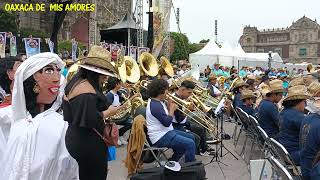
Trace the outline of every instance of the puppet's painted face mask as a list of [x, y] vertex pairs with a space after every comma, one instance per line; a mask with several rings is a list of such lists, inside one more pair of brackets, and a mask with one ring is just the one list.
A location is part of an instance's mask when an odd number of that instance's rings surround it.
[[62, 70], [55, 65], [57, 64], [49, 64], [36, 73], [34, 75], [34, 79], [35, 79], [37, 83], [34, 88], [33, 91], [37, 93], [38, 93], [37, 99], [37, 103], [42, 104], [51, 104], [56, 98], [59, 92], [60, 84], [60, 70]]

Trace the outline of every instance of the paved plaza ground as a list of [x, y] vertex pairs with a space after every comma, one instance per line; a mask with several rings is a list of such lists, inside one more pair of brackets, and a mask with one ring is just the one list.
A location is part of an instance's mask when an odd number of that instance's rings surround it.
[[[235, 151], [233, 143], [233, 139], [224, 141], [225, 146], [234, 153], [239, 160], [237, 160], [230, 154], [228, 154], [221, 159], [222, 162], [228, 165], [227, 166], [220, 164], [222, 171], [220, 169], [217, 163], [213, 163], [206, 166], [206, 177], [210, 180], [225, 180], [223, 179], [232, 180], [250, 180], [250, 175], [247, 164], [245, 162]], [[123, 146], [117, 149], [117, 160], [109, 163], [109, 167], [110, 171], [108, 175], [108, 180], [125, 180], [127, 176], [127, 170], [124, 165], [123, 161], [126, 156], [126, 148], [127, 147]], [[225, 130], [228, 134], [232, 135], [234, 124], [232, 123], [225, 123]], [[197, 160], [201, 160], [205, 164], [211, 161], [211, 157], [197, 156]], [[239, 148], [237, 148], [237, 152], [240, 152]], [[241, 137], [239, 142], [241, 145]], [[223, 152], [226, 153], [225, 149]]]

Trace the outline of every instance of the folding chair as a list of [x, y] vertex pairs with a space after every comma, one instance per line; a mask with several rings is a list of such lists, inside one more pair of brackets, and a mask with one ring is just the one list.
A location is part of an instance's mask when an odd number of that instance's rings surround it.
[[241, 124], [240, 130], [238, 134], [236, 140], [235, 147], [235, 149], [237, 145], [241, 134], [242, 132], [246, 132], [246, 127], [248, 127], [248, 121], [244, 118], [246, 118], [244, 114], [241, 112], [243, 112], [241, 108], [237, 107], [236, 107], [235, 111], [238, 115], [242, 125]]
[[[237, 135], [238, 127], [239, 126], [237, 120], [235, 123], [235, 127], [234, 128], [232, 137], [233, 137], [235, 147], [236, 147], [237, 141], [237, 137], [236, 139]], [[233, 105], [231, 103], [231, 108], [234, 113], [235, 113], [236, 117], [236, 118], [240, 120], [240, 117], [238, 113], [235, 109]], [[240, 130], [241, 132], [241, 129]]]
[[[251, 146], [249, 160], [251, 160], [252, 156], [253, 149], [254, 145], [258, 144], [259, 146], [260, 139], [259, 141], [260, 135], [258, 128], [259, 124], [259, 123], [256, 118], [250, 115], [249, 116], [249, 120], [252, 126], [254, 133], [254, 139]], [[262, 143], [260, 147], [263, 148], [263, 147]]]
[[[151, 163], [155, 161], [158, 165], [155, 166], [159, 167], [162, 166], [166, 163], [161, 163], [161, 157], [164, 157], [165, 161], [168, 161], [168, 159], [165, 155], [164, 152], [168, 150], [168, 148], [162, 148], [152, 147], [150, 140], [147, 134], [147, 128], [144, 124], [144, 127], [143, 127], [146, 139], [145, 139], [142, 151], [135, 166], [134, 172], [136, 172], [138, 168], [140, 161], [143, 161], [143, 163]], [[148, 159], [144, 157], [148, 154], [146, 153], [149, 152], [151, 153], [151, 158]], [[135, 117], [134, 121], [136, 119]]]
[[245, 138], [243, 146], [241, 151], [239, 155], [241, 156], [244, 155], [247, 142], [248, 138], [249, 137], [253, 139], [255, 137], [251, 136], [253, 135], [252, 128], [252, 126], [249, 120], [249, 118], [248, 114], [241, 109], [242, 108], [237, 107], [236, 109], [237, 109], [239, 116], [240, 114], [240, 119], [242, 122], [244, 128], [243, 130], [245, 133]]
[[272, 138], [270, 138], [270, 144], [272, 148], [273, 152], [278, 159], [280, 159], [281, 162], [287, 169], [292, 171], [294, 176], [298, 176], [301, 180], [302, 178], [302, 176], [298, 168], [293, 161], [290, 154], [288, 152], [284, 146], [274, 139]]
[[260, 136], [259, 140], [263, 146], [262, 152], [260, 158], [263, 158], [267, 156], [270, 151], [270, 148], [269, 137], [265, 131], [259, 126], [257, 126], [257, 128], [259, 132], [259, 136]]
[[271, 156], [268, 159], [268, 160], [272, 167], [272, 178], [275, 179], [280, 179], [281, 177], [281, 180], [293, 180], [295, 179], [289, 172], [275, 157]]

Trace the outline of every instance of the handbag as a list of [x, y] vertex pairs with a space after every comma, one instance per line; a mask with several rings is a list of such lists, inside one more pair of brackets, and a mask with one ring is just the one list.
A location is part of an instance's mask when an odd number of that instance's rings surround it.
[[[110, 146], [117, 146], [117, 144], [119, 136], [119, 131], [117, 125], [113, 122], [110, 121], [106, 119], [105, 121], [104, 119], [105, 128], [104, 126], [103, 134], [100, 133], [96, 128], [92, 128], [95, 133], [103, 140], [107, 147]], [[66, 101], [69, 103], [70, 107], [71, 105], [69, 101], [69, 98], [65, 93], [65, 97]], [[70, 92], [72, 91], [74, 87], [70, 90]], [[71, 106], [71, 110], [72, 112], [72, 108]], [[82, 83], [81, 81], [80, 83]]]
[[117, 144], [119, 136], [119, 131], [117, 126], [114, 122], [108, 121], [104, 121], [105, 123], [105, 127], [103, 131], [103, 135], [98, 131], [94, 128], [92, 128], [95, 132], [97, 134], [100, 136], [106, 145], [107, 146], [117, 146]]

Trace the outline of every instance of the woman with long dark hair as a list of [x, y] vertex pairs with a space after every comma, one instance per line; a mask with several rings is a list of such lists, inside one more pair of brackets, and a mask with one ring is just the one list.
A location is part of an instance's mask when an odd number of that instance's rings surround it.
[[96, 57], [98, 53], [94, 56], [92, 56], [94, 50], [98, 50], [95, 46], [86, 58], [81, 59], [80, 70], [74, 76], [67, 85], [65, 89], [65, 95], [63, 103], [63, 113], [65, 121], [68, 121], [69, 125], [65, 138], [66, 140], [66, 147], [73, 158], [75, 158], [79, 166], [79, 176], [81, 180], [106, 180], [108, 171], [107, 156], [108, 158], [107, 147], [102, 139], [94, 130], [95, 129], [102, 135], [105, 126], [104, 119], [113, 115], [125, 106], [114, 107], [107, 103], [106, 99], [102, 92], [102, 84], [106, 81], [109, 76], [116, 76], [116, 71], [114, 67], [107, 58], [102, 58]]

